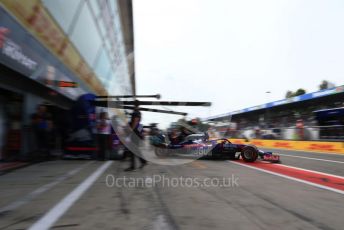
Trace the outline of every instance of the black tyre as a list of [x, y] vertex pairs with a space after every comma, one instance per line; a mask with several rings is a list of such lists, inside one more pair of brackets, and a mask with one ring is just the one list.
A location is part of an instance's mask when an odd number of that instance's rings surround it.
[[154, 148], [155, 155], [160, 158], [165, 157], [169, 156], [168, 155], [169, 150], [168, 149], [166, 145], [164, 144], [158, 144], [160, 145], [155, 145], [151, 146]]
[[254, 147], [256, 146], [247, 146], [242, 149], [241, 154], [242, 157], [245, 162], [253, 162], [257, 160], [258, 156], [258, 152], [257, 148]]

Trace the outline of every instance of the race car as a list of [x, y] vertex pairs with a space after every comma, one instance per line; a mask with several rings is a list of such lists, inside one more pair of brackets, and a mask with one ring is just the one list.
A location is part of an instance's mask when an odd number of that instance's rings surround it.
[[260, 150], [254, 145], [236, 144], [231, 143], [228, 139], [206, 140], [200, 135], [193, 134], [193, 136], [188, 136], [185, 141], [178, 144], [170, 144], [166, 145], [166, 149], [172, 151], [167, 151], [163, 152], [166, 157], [166, 155], [179, 156], [191, 156], [201, 158], [222, 159], [226, 158], [236, 160], [242, 158], [246, 162], [255, 162], [259, 158], [264, 161], [268, 161], [274, 163], [280, 162], [280, 156], [271, 152], [267, 152]]

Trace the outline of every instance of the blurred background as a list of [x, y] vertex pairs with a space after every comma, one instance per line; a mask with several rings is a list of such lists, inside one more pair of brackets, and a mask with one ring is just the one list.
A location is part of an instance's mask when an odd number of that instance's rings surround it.
[[[343, 229], [344, 155], [344, 0], [70, 0], [0, 0], [0, 229], [198, 229]], [[171, 187], [154, 179], [164, 178], [182, 183]], [[235, 183], [228, 187], [222, 183], [228, 179]], [[125, 182], [133, 180], [133, 186], [126, 187]], [[218, 183], [207, 185], [207, 181]]]
[[[135, 95], [135, 83], [132, 2], [124, 0], [116, 1], [87, 1], [83, 0], [63, 1], [48, 0], [44, 1], [2, 1], [0, 7], [0, 76], [0, 159], [7, 159], [28, 158], [37, 147], [35, 139], [35, 116], [39, 113], [44, 114], [43, 120], [47, 120], [51, 123], [49, 143], [52, 149], [59, 151], [64, 134], [74, 127], [66, 127], [66, 117], [70, 116], [71, 110], [77, 99], [82, 95], [89, 93], [97, 95], [106, 95], [110, 92], [114, 95]], [[80, 112], [92, 121], [94, 113]], [[74, 113], [77, 121], [79, 115]], [[41, 110], [37, 107], [44, 105]]]
[[[318, 0], [309, 6], [313, 9], [301, 11], [307, 2], [273, 3], [267, 0], [257, 4], [249, 1], [251, 7], [245, 8], [246, 3], [220, 2], [222, 7], [209, 1], [165, 2], [151, 0], [134, 2], [125, 0], [114, 1], [80, 0], [65, 1], [45, 0], [1, 0], [0, 29], [0, 75], [0, 160], [30, 159], [37, 149], [40, 129], [49, 129], [48, 146], [57, 153], [62, 151], [70, 134], [83, 128], [94, 129], [95, 120], [103, 109], [95, 108], [78, 109], [78, 98], [86, 94], [101, 95], [128, 95], [162, 93], [163, 99], [174, 100], [191, 100], [212, 101], [212, 108], [180, 108], [189, 114], [184, 117], [143, 112], [143, 122], [147, 125], [160, 122], [159, 127], [169, 133], [174, 129], [181, 129], [176, 122], [180, 119], [202, 132], [208, 131], [215, 137], [297, 140], [311, 140], [342, 141], [344, 136], [343, 105], [344, 88], [341, 81], [343, 69], [338, 63], [343, 59], [342, 31], [329, 29], [341, 24], [342, 15], [336, 9], [342, 5], [337, 1], [331, 1], [324, 9]], [[257, 20], [249, 22], [245, 19], [249, 15]], [[233, 9], [240, 9], [240, 15]], [[39, 119], [43, 116], [44, 124]], [[318, 15], [324, 16], [321, 20]]]

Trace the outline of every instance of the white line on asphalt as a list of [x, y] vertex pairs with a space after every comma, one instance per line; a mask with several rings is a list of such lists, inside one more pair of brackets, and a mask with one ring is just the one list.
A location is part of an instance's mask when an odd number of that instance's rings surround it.
[[86, 179], [76, 188], [70, 193], [66, 196], [47, 213], [34, 224], [28, 230], [43, 230], [51, 228], [56, 221], [66, 212], [94, 183], [109, 167], [112, 163], [112, 161], [109, 161], [100, 166], [95, 172]]
[[273, 175], [285, 178], [291, 180], [299, 182], [316, 187], [334, 192], [344, 195], [344, 191], [337, 189], [332, 188], [327, 186], [321, 185], [307, 181], [300, 179], [295, 178], [278, 173], [273, 172], [263, 169], [262, 169], [247, 165], [232, 161], [228, 161], [231, 163], [242, 166], [259, 171], [260, 171]]
[[321, 161], [327, 162], [338, 163], [344, 164], [344, 162], [342, 161], [329, 160], [325, 159], [317, 158], [307, 157], [295, 155], [283, 154], [278, 153], [278, 155], [297, 158], [307, 159]]
[[167, 218], [163, 215], [158, 215], [153, 223], [153, 230], [159, 230], [163, 229], [165, 230], [169, 230], [173, 229], [170, 225], [166, 219]]
[[57, 178], [53, 181], [38, 188], [25, 196], [2, 208], [0, 208], [0, 214], [4, 212], [15, 210], [21, 206], [26, 204], [35, 198], [47, 191], [51, 189], [58, 184], [76, 174], [84, 168], [94, 162], [89, 162], [87, 163], [82, 165], [82, 166], [72, 170], [69, 172]]

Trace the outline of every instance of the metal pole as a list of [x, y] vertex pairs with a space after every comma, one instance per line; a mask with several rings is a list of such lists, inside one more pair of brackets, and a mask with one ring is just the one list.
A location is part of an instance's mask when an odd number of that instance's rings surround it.
[[161, 97], [160, 93], [155, 95], [125, 95], [109, 96], [98, 96], [95, 98], [100, 99], [113, 99], [130, 98], [153, 98], [160, 99]]

